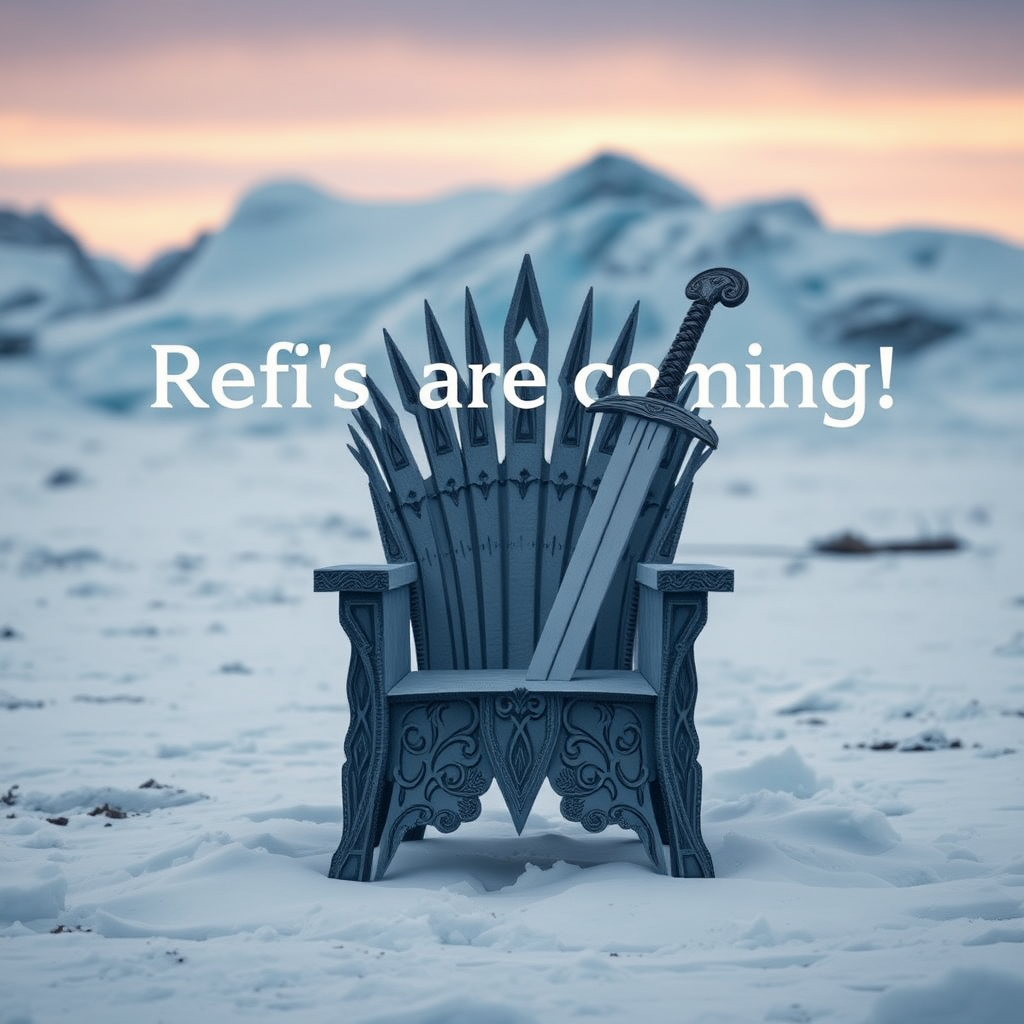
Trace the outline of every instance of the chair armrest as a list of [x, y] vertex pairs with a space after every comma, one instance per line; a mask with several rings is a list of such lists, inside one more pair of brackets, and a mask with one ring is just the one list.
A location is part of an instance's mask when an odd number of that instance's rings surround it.
[[[380, 697], [410, 670], [410, 592], [419, 572], [415, 562], [406, 562], [382, 565], [337, 565], [314, 570], [314, 591], [339, 593], [339, 621], [351, 641], [353, 656], [350, 665], [350, 689], [356, 679], [367, 678]], [[357, 699], [350, 692], [350, 701]]]
[[415, 562], [403, 562], [383, 565], [354, 564], [330, 566], [314, 569], [314, 592], [373, 592], [378, 593], [392, 590], [416, 582], [418, 571]]
[[734, 570], [707, 564], [668, 564], [640, 563], [637, 569], [639, 597], [636, 640], [637, 668], [654, 689], [663, 693], [681, 685], [688, 689], [690, 679], [695, 696], [696, 677], [693, 659], [693, 643], [706, 622], [709, 591], [733, 591]]
[[640, 563], [637, 567], [637, 580], [642, 586], [654, 591], [665, 593], [700, 592], [730, 592], [734, 590], [734, 570], [715, 565], [699, 563], [687, 564], [670, 564]]

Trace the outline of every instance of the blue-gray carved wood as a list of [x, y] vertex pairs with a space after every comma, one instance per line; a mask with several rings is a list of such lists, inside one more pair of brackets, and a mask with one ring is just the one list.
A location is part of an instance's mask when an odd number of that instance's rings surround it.
[[[700, 436], [679, 435], [667, 449], [603, 602], [582, 667], [572, 682], [523, 683], [527, 663], [615, 445], [622, 416], [585, 414], [571, 390], [576, 371], [590, 360], [594, 298], [587, 294], [558, 377], [560, 402], [550, 458], [544, 456], [545, 412], [556, 398], [553, 385], [538, 410], [504, 409], [505, 459], [500, 460], [490, 377], [484, 381], [485, 408], [470, 409], [466, 379], [459, 378], [460, 409], [429, 410], [419, 401], [419, 381], [389, 334], [384, 339], [402, 406], [417, 422], [430, 472], [418, 468], [397, 412], [375, 381], [368, 381], [374, 410], [357, 409], [351, 452], [366, 474], [388, 567], [329, 567], [315, 573], [315, 589], [339, 591], [341, 621], [353, 644], [347, 685], [351, 715], [343, 773], [344, 833], [330, 870], [333, 877], [365, 880], [383, 875], [403, 840], [421, 838], [426, 824], [448, 832], [480, 814], [479, 796], [496, 780], [518, 831], [522, 829], [545, 776], [562, 799], [562, 814], [595, 832], [612, 823], [636, 831], [655, 869], [666, 870], [662, 844], [668, 845], [671, 874], [709, 876], [714, 872], [700, 833], [701, 780], [693, 713], [697, 685], [692, 648], [707, 614], [707, 591], [732, 589], [732, 572], [709, 566], [663, 566], [675, 553], [696, 474], [717, 441], [699, 420], [679, 421]], [[547, 370], [548, 328], [529, 258], [524, 259], [504, 328], [504, 369], [523, 357]], [[468, 289], [465, 308], [466, 363], [487, 365], [490, 354]], [[616, 375], [631, 359], [639, 307], [634, 306], [608, 357]], [[428, 305], [424, 308], [430, 361], [454, 364], [449, 346]], [[408, 627], [411, 618], [419, 673], [408, 674]], [[599, 375], [594, 383], [601, 399], [612, 394], [613, 381]], [[639, 671], [631, 671], [635, 646]], [[676, 401], [685, 406], [688, 386]], [[533, 338], [529, 356], [520, 348]]]
[[[387, 758], [389, 731], [387, 688], [409, 671], [408, 627], [410, 610], [408, 584], [392, 589], [357, 590], [340, 588], [360, 581], [339, 581], [339, 619], [352, 645], [347, 684], [350, 721], [345, 740], [345, 761], [342, 769], [343, 823], [342, 841], [332, 859], [329, 873], [332, 878], [365, 881], [371, 878], [373, 852], [383, 824], [387, 786]], [[381, 586], [378, 581], [368, 580], [362, 585]]]
[[[431, 473], [425, 482], [432, 522], [434, 526], [444, 591], [449, 595], [449, 611], [458, 621], [459, 628], [454, 639], [453, 668], [479, 668], [484, 666], [483, 641], [479, 614], [480, 598], [476, 568], [477, 560], [474, 539], [474, 525], [462, 452], [451, 411], [446, 407], [430, 409], [420, 401], [418, 383], [406, 361], [386, 331], [385, 343], [404, 409], [416, 417]], [[440, 328], [429, 305], [424, 305], [429, 354], [432, 362], [454, 363]], [[460, 391], [465, 395], [465, 385], [460, 381]]]
[[[463, 457], [473, 513], [474, 544], [477, 555], [476, 573], [480, 598], [480, 626], [484, 642], [484, 668], [496, 669], [505, 667], [504, 637], [505, 633], [505, 547], [503, 538], [501, 469], [498, 456], [495, 426], [491, 406], [494, 378], [490, 376], [483, 379], [482, 397], [485, 408], [471, 408], [465, 400], [458, 412]], [[491, 361], [474, 302], [468, 288], [465, 293], [465, 333], [466, 363], [485, 366]]]
[[[574, 548], [583, 524], [591, 508], [619, 432], [621, 416], [603, 416], [599, 426], [595, 442], [587, 460], [577, 511], [573, 522], [571, 538], [569, 544], [570, 552]], [[595, 390], [599, 399], [610, 395], [621, 370], [629, 364], [635, 339], [639, 312], [639, 302], [636, 302], [626, 320], [606, 361], [613, 369], [613, 377], [598, 376]]]
[[481, 735], [496, 779], [518, 833], [523, 831], [527, 817], [547, 773], [559, 737], [562, 705], [560, 694], [539, 693], [520, 686], [499, 694], [481, 697]]
[[543, 501], [543, 533], [540, 546], [540, 573], [536, 615], [538, 631], [545, 620], [563, 576], [571, 549], [572, 525], [579, 502], [579, 495], [594, 419], [575, 398], [573, 387], [576, 375], [589, 361], [593, 323], [593, 289], [589, 290], [584, 302], [559, 375], [560, 403], [550, 461], [542, 487]]
[[[544, 474], [546, 403], [536, 408], [524, 409], [505, 403], [504, 517], [506, 562], [505, 567], [506, 597], [505, 662], [508, 667], [525, 667], [532, 657], [539, 626], [537, 605], [539, 552], [544, 529], [542, 518], [541, 484]], [[504, 329], [504, 370], [526, 359], [546, 375], [548, 362], [548, 328], [529, 256], [523, 260]], [[524, 327], [530, 328], [523, 338], [534, 337], [532, 353], [526, 357], [522, 354], [519, 338]], [[546, 389], [530, 389], [523, 397], [532, 399], [546, 394]]]
[[[402, 519], [399, 515], [391, 494], [365, 442], [359, 433], [350, 425], [350, 431], [353, 441], [348, 449], [366, 474], [379, 533], [388, 563], [415, 563], [414, 549]], [[424, 630], [425, 614], [421, 583], [417, 580], [411, 584], [410, 599], [410, 614], [418, 665], [427, 663], [426, 642]]]
[[[587, 294], [556, 380], [546, 391], [546, 405], [531, 411], [505, 407], [505, 459], [499, 460], [492, 377], [484, 378], [484, 408], [470, 408], [466, 377], [458, 376], [460, 406], [454, 416], [449, 409], [429, 410], [419, 399], [420, 382], [394, 340], [385, 331], [385, 345], [402, 405], [416, 421], [430, 470], [425, 479], [417, 467], [395, 410], [374, 381], [368, 381], [379, 423], [364, 407], [355, 414], [370, 447], [356, 436], [356, 459], [367, 474], [387, 559], [416, 558], [421, 574], [411, 600], [418, 667], [463, 669], [521, 667], [528, 662], [615, 444], [622, 417], [588, 415], [572, 393], [575, 375], [590, 359], [593, 329], [593, 296]], [[633, 653], [637, 597], [634, 576], [638, 560], [669, 561], [674, 555], [694, 474], [709, 453], [708, 445], [679, 436], [669, 447], [604, 601], [581, 668], [629, 668]], [[504, 368], [526, 357], [519, 346], [522, 338], [534, 338], [529, 360], [547, 371], [548, 327], [532, 266], [527, 256], [518, 275], [504, 330]], [[491, 360], [473, 300], [467, 288], [465, 312], [466, 364], [485, 365]], [[607, 357], [615, 378], [631, 358], [640, 307], [635, 303]], [[428, 304], [424, 307], [429, 360], [455, 365], [450, 347]], [[558, 393], [560, 401], [549, 460], [544, 457], [545, 411]], [[599, 398], [609, 396], [614, 380], [599, 373], [593, 382]], [[685, 386], [677, 401], [685, 404], [691, 388]]]
[[[638, 652], [642, 660], [652, 659], [645, 667], [661, 684], [661, 692], [655, 706], [654, 736], [662, 820], [662, 840], [669, 846], [671, 873], [678, 877], [711, 877], [714, 873], [712, 862], [700, 832], [702, 774], [698, 759], [699, 743], [693, 717], [697, 691], [697, 681], [692, 645], [707, 619], [707, 592], [667, 593], [641, 588], [639, 617], [644, 631], [650, 633], [639, 641]], [[658, 640], [652, 645], [645, 642], [655, 636]]]
[[419, 566], [424, 618], [423, 629], [426, 664], [438, 667], [456, 667], [456, 654], [460, 647], [461, 626], [454, 622], [450, 609], [457, 606], [441, 568], [441, 557], [438, 550], [436, 514], [432, 515], [427, 488], [420, 474], [394, 409], [372, 379], [366, 380], [380, 421], [376, 422], [365, 406], [355, 411], [357, 422], [369, 439], [389, 486], [395, 507], [405, 526]]
[[610, 823], [635, 831], [655, 869], [664, 874], [665, 868], [654, 791], [657, 781], [657, 761], [653, 743], [655, 711], [654, 703], [609, 700], [588, 695], [564, 700], [561, 736], [548, 772], [552, 788], [561, 797], [560, 812], [566, 820], [580, 822], [588, 832], [602, 832]]
[[382, 878], [399, 845], [409, 832], [433, 826], [443, 833], [451, 833], [462, 823], [474, 820], [481, 814], [480, 797], [493, 782], [493, 773], [480, 737], [480, 711], [476, 701], [451, 697], [409, 704], [397, 703], [391, 708], [390, 761], [393, 776], [388, 811], [380, 840], [376, 877]]

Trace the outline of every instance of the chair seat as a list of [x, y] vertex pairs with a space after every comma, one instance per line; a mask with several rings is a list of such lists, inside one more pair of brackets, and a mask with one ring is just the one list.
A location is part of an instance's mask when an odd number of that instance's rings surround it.
[[628, 699], [653, 699], [658, 695], [656, 691], [641, 673], [636, 671], [580, 670], [569, 683], [526, 683], [525, 669], [466, 670], [431, 670], [411, 671], [399, 680], [387, 691], [390, 700], [417, 699], [448, 694], [462, 696], [497, 694], [523, 688], [543, 695], [570, 694], [574, 695], [611, 696]]

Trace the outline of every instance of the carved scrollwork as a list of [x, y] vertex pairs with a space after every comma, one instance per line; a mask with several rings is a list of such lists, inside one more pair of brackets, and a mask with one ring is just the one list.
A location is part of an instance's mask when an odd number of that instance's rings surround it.
[[718, 568], [710, 569], [667, 569], [659, 570], [657, 576], [657, 590], [669, 592], [687, 592], [731, 591], [734, 585], [732, 571]]
[[601, 832], [611, 823], [636, 831], [652, 861], [659, 870], [665, 870], [650, 794], [653, 773], [644, 733], [651, 727], [649, 705], [581, 699], [566, 701], [562, 716], [562, 730], [550, 779], [553, 788], [562, 798], [560, 807], [563, 818], [581, 823], [588, 832]]
[[483, 757], [477, 729], [478, 717], [474, 704], [469, 701], [449, 701], [415, 705], [406, 712], [400, 725], [399, 754], [393, 780], [398, 788], [398, 802], [401, 807], [411, 792], [421, 790], [426, 801], [433, 801], [440, 790], [451, 797], [473, 817], [465, 816], [461, 820], [471, 820], [480, 814], [479, 796], [488, 788], [491, 780], [480, 768]]
[[314, 590], [325, 592], [362, 591], [380, 591], [387, 590], [389, 586], [389, 578], [386, 572], [378, 570], [325, 570], [321, 569], [314, 572]]
[[409, 705], [397, 723], [392, 738], [392, 795], [386, 830], [382, 838], [376, 877], [382, 877], [406, 831], [429, 824], [444, 833], [455, 831], [464, 822], [475, 820], [481, 812], [480, 796], [488, 789], [493, 779], [491, 767], [480, 740], [478, 711], [474, 701], [453, 699]]

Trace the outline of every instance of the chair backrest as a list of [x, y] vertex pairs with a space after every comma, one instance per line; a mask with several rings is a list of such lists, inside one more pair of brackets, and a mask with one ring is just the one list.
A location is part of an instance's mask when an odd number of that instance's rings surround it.
[[[386, 331], [384, 340], [403, 407], [416, 418], [431, 473], [423, 478], [395, 409], [373, 380], [368, 381], [376, 418], [364, 407], [355, 412], [360, 431], [353, 428], [351, 451], [367, 475], [381, 539], [388, 562], [416, 561], [420, 573], [412, 597], [412, 626], [419, 669], [526, 668], [619, 433], [621, 416], [588, 414], [573, 392], [577, 372], [591, 361], [592, 291], [584, 302], [559, 375], [560, 402], [549, 458], [545, 454], [546, 413], [556, 389], [548, 389], [545, 404], [528, 410], [504, 403], [504, 459], [500, 461], [496, 425], [490, 401], [493, 378], [488, 378], [484, 395], [486, 408], [470, 408], [466, 380], [461, 379], [457, 425], [450, 408], [430, 409], [419, 400], [420, 383]], [[695, 474], [712, 450], [704, 441], [679, 438], [667, 451], [600, 612], [581, 667], [612, 669], [631, 668], [637, 604], [636, 563], [669, 562], [675, 554]], [[505, 324], [503, 370], [522, 361], [518, 338], [526, 325], [535, 340], [530, 360], [548, 374], [548, 328], [529, 256], [523, 261]], [[467, 289], [465, 313], [466, 363], [486, 365], [490, 360], [473, 300]], [[638, 304], [632, 310], [607, 360], [617, 374], [629, 361], [636, 331]], [[426, 334], [431, 361], [455, 364], [432, 310], [426, 305]], [[601, 397], [610, 392], [613, 381], [601, 375], [596, 390]], [[684, 386], [679, 402], [686, 402], [691, 388]]]

